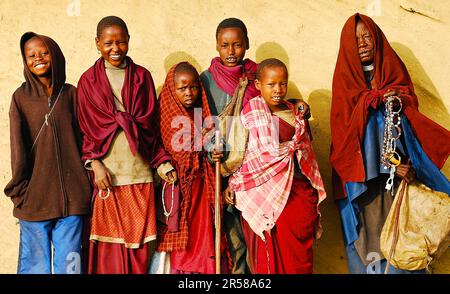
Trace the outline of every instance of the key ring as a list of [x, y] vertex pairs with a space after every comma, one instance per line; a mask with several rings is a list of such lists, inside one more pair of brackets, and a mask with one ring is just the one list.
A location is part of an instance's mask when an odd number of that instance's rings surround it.
[[392, 110], [392, 115], [399, 115], [402, 109], [402, 105], [401, 100], [398, 96], [389, 96], [388, 98], [388, 102], [394, 102], [392, 101], [396, 100], [398, 101], [399, 109], [396, 111]]

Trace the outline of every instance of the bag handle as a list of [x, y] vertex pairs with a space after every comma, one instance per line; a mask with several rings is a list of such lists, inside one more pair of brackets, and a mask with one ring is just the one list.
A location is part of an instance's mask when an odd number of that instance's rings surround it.
[[[398, 226], [400, 215], [400, 209], [402, 205], [403, 200], [403, 196], [405, 195], [406, 188], [408, 187], [408, 183], [404, 178], [400, 184], [400, 193], [396, 196], [399, 197], [399, 198], [395, 207], [394, 214], [394, 238], [392, 241], [391, 248], [389, 251], [389, 256], [387, 259], [386, 264], [386, 268], [384, 269], [384, 273], [387, 274], [389, 273], [389, 264], [391, 263], [392, 255], [393, 257], [395, 251], [395, 247], [397, 247], [398, 238], [399, 230]], [[411, 160], [409, 157], [406, 163], [407, 165], [411, 164]]]
[[[396, 206], [394, 212], [394, 226], [393, 235], [394, 233], [393, 239], [387, 260], [386, 266], [384, 274], [388, 274], [390, 262], [395, 251], [395, 248], [397, 244], [398, 240], [399, 230], [399, 218], [401, 205], [404, 197], [404, 194], [406, 190], [408, 184], [405, 179], [403, 179], [400, 185], [400, 191], [398, 196], [396, 196], [400, 198], [397, 201]], [[411, 164], [411, 162], [410, 158], [408, 158], [407, 162], [407, 166]]]
[[[231, 98], [225, 106], [222, 111], [219, 115], [219, 118], [229, 116], [239, 116], [240, 113], [242, 109], [242, 104], [246, 89], [249, 82], [248, 81], [247, 77], [243, 78], [240, 78], [237, 86], [232, 97]], [[238, 106], [240, 107], [235, 107]]]
[[394, 254], [396, 245], [397, 245], [399, 233], [399, 223], [400, 209], [408, 183], [407, 184], [406, 180], [402, 180], [401, 184], [400, 185], [400, 191], [398, 195], [397, 194], [398, 199], [395, 207], [394, 214], [394, 221], [393, 238], [388, 258], [387, 259], [386, 266], [384, 274], [388, 274], [389, 270], [390, 262]]

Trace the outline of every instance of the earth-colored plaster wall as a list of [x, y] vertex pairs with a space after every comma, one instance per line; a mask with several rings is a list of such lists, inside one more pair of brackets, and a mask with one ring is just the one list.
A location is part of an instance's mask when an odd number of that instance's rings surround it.
[[[339, 45], [340, 32], [346, 19], [355, 12], [370, 14], [382, 29], [399, 55], [404, 60], [415, 84], [423, 112], [437, 122], [449, 129], [450, 87], [448, 80], [450, 65], [449, 51], [450, 45], [450, 3], [445, 0], [426, 1], [414, 0], [279, 0], [275, 1], [261, 0], [147, 0], [118, 0], [111, 2], [96, 0], [1, 0], [0, 5], [0, 25], [3, 47], [0, 57], [0, 151], [0, 187], [4, 188], [10, 177], [10, 164], [8, 111], [11, 94], [23, 82], [22, 65], [18, 43], [21, 35], [28, 30], [51, 36], [60, 44], [67, 61], [67, 81], [76, 84], [80, 76], [99, 56], [94, 45], [96, 24], [105, 15], [118, 15], [127, 22], [131, 38], [129, 54], [136, 62], [151, 70], [157, 89], [161, 86], [169, 68], [178, 61], [187, 60], [194, 64], [199, 71], [207, 69], [212, 57], [216, 56], [215, 45], [215, 30], [218, 23], [226, 17], [238, 17], [245, 21], [249, 31], [250, 45], [247, 56], [259, 62], [268, 57], [278, 57], [286, 63], [290, 71], [290, 96], [301, 96], [311, 104], [314, 145], [329, 196], [322, 208], [324, 235], [315, 248], [315, 273], [345, 273], [347, 269], [338, 213], [331, 196], [329, 154], [330, 137], [329, 116], [331, 97], [331, 83]], [[12, 216], [12, 203], [5, 197], [0, 197], [0, 273], [14, 273], [16, 269], [19, 231], [16, 221]], [[450, 253], [448, 252], [436, 266], [436, 273], [450, 273]], [[445, 171], [449, 174], [448, 164]]]

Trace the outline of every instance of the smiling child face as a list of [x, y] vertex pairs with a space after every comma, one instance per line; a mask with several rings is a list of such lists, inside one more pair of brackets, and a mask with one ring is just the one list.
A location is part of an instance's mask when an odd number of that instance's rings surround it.
[[121, 65], [127, 54], [128, 50], [129, 36], [125, 30], [121, 27], [116, 25], [112, 25], [104, 28], [99, 37], [96, 38], [96, 44], [97, 48], [100, 52], [104, 60], [108, 61], [112, 65], [117, 67]]
[[38, 77], [50, 77], [52, 72], [51, 68], [51, 55], [46, 45], [41, 39], [37, 37], [33, 37], [25, 43], [24, 48], [24, 54], [27, 66], [32, 73]]

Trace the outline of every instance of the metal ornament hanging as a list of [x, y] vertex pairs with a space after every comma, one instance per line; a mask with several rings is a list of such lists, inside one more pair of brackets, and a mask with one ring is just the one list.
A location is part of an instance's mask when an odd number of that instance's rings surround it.
[[[383, 144], [381, 158], [381, 163], [384, 165], [384, 169], [389, 169], [389, 177], [386, 183], [385, 189], [389, 191], [389, 189], [393, 195], [393, 186], [396, 169], [396, 167], [400, 165], [401, 161], [401, 156], [396, 152], [397, 142], [401, 135], [401, 130], [400, 126], [401, 122], [400, 113], [402, 109], [402, 104], [400, 98], [397, 96], [390, 96], [386, 98], [385, 105], [386, 112], [385, 119], [385, 123]], [[397, 100], [398, 104], [398, 109], [394, 111], [394, 101]]]

